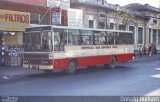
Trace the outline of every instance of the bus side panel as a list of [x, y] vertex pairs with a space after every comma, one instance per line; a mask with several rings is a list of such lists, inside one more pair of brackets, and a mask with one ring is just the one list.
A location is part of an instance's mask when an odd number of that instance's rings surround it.
[[73, 58], [58, 59], [54, 59], [54, 63], [53, 65], [54, 69], [61, 70], [63, 70], [67, 68], [70, 61], [70, 60], [74, 60], [73, 59], [77, 61], [79, 67], [92, 66], [100, 64], [109, 64], [110, 61], [112, 56], [116, 56], [117, 60], [117, 62], [127, 62], [132, 60], [133, 58], [133, 54], [119, 54], [121, 55], [116, 55], [100, 56], [85, 57]]
[[69, 66], [68, 65], [69, 59], [54, 59], [53, 62], [54, 62], [53, 65], [54, 69], [60, 70], [65, 69]]
[[111, 58], [111, 56], [94, 56], [92, 57], [82, 57], [76, 58], [62, 59], [54, 59], [54, 69], [61, 70], [66, 69], [67, 68], [70, 61], [71, 60], [76, 60], [78, 64], [79, 67], [92, 66], [100, 64], [108, 64]]
[[111, 56], [97, 56], [93, 57], [87, 57], [81, 58], [77, 58], [78, 63], [80, 67], [87, 66], [92, 66], [100, 64], [108, 64], [111, 58]]
[[117, 59], [117, 62], [127, 62], [133, 60], [133, 54], [119, 54], [121, 55], [116, 55]]

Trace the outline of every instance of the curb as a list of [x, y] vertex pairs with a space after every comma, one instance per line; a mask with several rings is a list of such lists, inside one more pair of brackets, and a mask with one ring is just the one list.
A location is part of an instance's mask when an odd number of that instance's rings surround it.
[[156, 58], [154, 58], [146, 59], [136, 60], [130, 61], [132, 62], [136, 62], [145, 61], [152, 60], [156, 60], [160, 59], [160, 57]]

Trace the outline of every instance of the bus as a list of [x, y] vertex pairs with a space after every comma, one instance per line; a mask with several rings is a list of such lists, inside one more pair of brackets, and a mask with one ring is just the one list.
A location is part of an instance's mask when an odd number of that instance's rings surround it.
[[130, 31], [111, 30], [103, 29], [81, 28], [66, 27], [62, 26], [44, 25], [31, 27], [30, 28], [26, 28], [26, 30], [23, 36], [24, 46], [25, 52], [24, 50], [23, 61], [23, 67], [26, 68], [40, 69], [45, 71], [46, 72], [54, 71], [59, 70], [63, 70], [70, 74], [71, 74], [75, 73], [77, 69], [100, 65], [107, 65], [109, 69], [110, 68], [115, 68], [117, 63], [129, 62], [130, 61], [134, 59], [134, 48], [133, 43], [134, 37], [132, 32]]

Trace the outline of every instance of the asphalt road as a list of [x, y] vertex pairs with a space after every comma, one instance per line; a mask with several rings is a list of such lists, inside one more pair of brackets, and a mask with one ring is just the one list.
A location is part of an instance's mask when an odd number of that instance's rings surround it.
[[160, 96], [160, 71], [156, 68], [160, 68], [160, 61], [158, 60], [147, 60], [149, 61], [144, 61], [128, 63], [120, 64], [114, 69], [110, 70], [102, 67], [77, 70], [79, 71], [74, 75], [67, 75], [62, 72], [54, 73], [50, 74], [46, 74], [42, 72], [37, 74], [37, 73], [29, 75], [14, 76], [8, 79], [0, 78], [0, 96], [143, 96], [147, 95]]

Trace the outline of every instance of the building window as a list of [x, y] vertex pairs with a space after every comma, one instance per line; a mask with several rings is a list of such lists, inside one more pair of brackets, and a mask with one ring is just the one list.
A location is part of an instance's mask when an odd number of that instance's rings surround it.
[[159, 28], [158, 35], [158, 43], [160, 46], [160, 30]]
[[129, 31], [132, 31], [133, 33], [133, 41], [134, 41], [135, 29], [135, 27], [133, 26], [129, 26]]
[[103, 0], [102, 1], [102, 5], [104, 5], [105, 1]]
[[45, 15], [43, 14], [31, 13], [30, 18], [31, 19], [30, 22], [32, 24], [47, 24], [47, 16], [43, 17]]
[[98, 25], [99, 25], [98, 28], [100, 29], [104, 29], [105, 27], [105, 22], [99, 22]]
[[94, 21], [93, 20], [89, 20], [89, 28], [94, 28]]
[[157, 30], [155, 29], [153, 29], [153, 43], [156, 44], [156, 40]]
[[153, 23], [156, 24], [157, 24], [157, 20], [153, 19]]
[[139, 27], [138, 28], [138, 44], [143, 44], [143, 28]]
[[149, 29], [149, 44], [151, 44], [151, 31], [152, 31], [150, 27]]
[[114, 23], [110, 23], [110, 29], [114, 29]]
[[105, 14], [99, 14], [100, 19], [101, 18], [104, 18], [105, 20]]
[[125, 25], [120, 24], [119, 26], [119, 30], [126, 30], [125, 27]]

